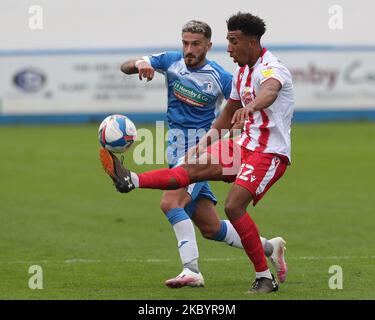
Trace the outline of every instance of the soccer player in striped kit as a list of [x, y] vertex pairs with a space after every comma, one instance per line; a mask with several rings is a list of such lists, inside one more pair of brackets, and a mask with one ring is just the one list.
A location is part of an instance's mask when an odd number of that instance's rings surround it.
[[[163, 169], [137, 174], [124, 168], [115, 156], [104, 149], [99, 150], [103, 166], [114, 182], [118, 192], [129, 192], [135, 188], [176, 189], [201, 181], [210, 180], [220, 180], [233, 183], [225, 204], [226, 215], [241, 239], [242, 244], [255, 269], [256, 277], [248, 293], [266, 293], [278, 290], [278, 285], [268, 267], [256, 225], [246, 210], [251, 201], [255, 205], [276, 181], [282, 177], [291, 160], [291, 151], [290, 132], [294, 105], [292, 77], [287, 68], [270, 52], [261, 46], [260, 40], [266, 29], [262, 19], [249, 13], [239, 13], [229, 18], [227, 22], [228, 53], [239, 66], [233, 78], [230, 97], [224, 109], [205, 136], [201, 139], [197, 146], [188, 152], [188, 159], [196, 158], [198, 163], [192, 164], [188, 161], [172, 169]], [[242, 136], [236, 141], [223, 139], [214, 143], [221, 134], [223, 129], [229, 129], [236, 123], [244, 122]]]

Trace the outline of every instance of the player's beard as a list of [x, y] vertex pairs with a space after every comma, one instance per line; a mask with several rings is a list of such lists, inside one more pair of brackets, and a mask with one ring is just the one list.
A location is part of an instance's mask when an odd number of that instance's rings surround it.
[[185, 55], [184, 59], [185, 61], [186, 66], [193, 68], [197, 66], [202, 63], [202, 62], [206, 57], [206, 52], [203, 53], [197, 56], [193, 55]]

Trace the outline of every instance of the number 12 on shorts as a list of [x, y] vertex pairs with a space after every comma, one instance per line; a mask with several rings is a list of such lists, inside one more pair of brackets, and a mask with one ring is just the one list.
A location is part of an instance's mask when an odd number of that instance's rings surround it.
[[237, 176], [237, 178], [242, 180], [247, 181], [249, 180], [249, 175], [251, 175], [253, 173], [254, 169], [255, 168], [251, 165], [243, 163], [241, 166], [241, 169]]

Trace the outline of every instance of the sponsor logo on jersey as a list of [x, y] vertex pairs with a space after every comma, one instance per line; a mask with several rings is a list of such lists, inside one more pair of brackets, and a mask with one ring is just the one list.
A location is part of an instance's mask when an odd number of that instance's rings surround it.
[[275, 73], [273, 68], [268, 68], [270, 69], [262, 70], [261, 72], [263, 76], [263, 77], [267, 78], [273, 76]]
[[176, 97], [177, 98], [183, 102], [192, 106], [201, 107], [203, 107], [210, 103], [211, 99], [211, 97], [203, 93], [189, 87], [184, 86], [181, 82], [177, 81], [175, 81], [173, 85], [173, 92]]

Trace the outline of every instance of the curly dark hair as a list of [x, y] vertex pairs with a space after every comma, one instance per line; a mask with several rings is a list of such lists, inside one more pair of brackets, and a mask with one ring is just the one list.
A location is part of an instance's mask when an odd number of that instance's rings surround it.
[[239, 30], [243, 33], [249, 36], [256, 36], [260, 40], [266, 30], [266, 26], [263, 20], [257, 16], [247, 13], [238, 12], [237, 14], [231, 16], [227, 21], [227, 25], [228, 31], [232, 31]]

